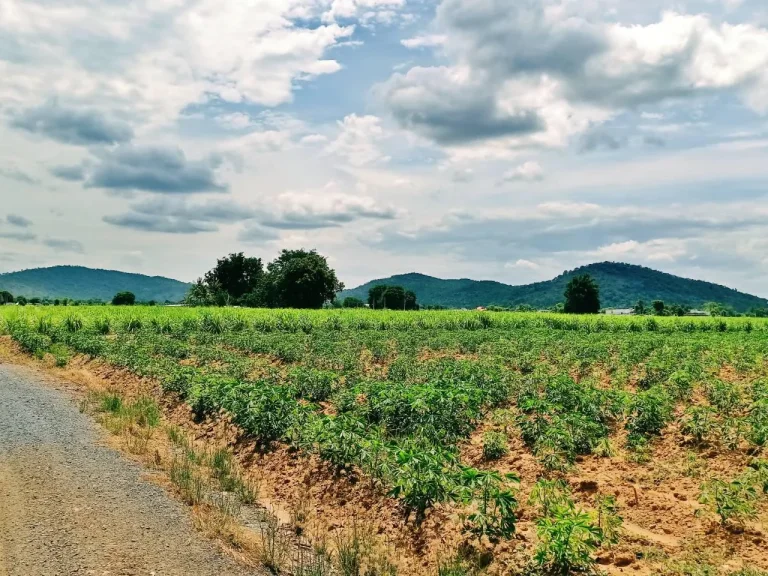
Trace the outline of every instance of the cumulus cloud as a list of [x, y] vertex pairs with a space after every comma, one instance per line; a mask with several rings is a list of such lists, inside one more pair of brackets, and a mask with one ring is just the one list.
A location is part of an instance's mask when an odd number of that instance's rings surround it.
[[544, 176], [544, 171], [538, 162], [533, 161], [529, 161], [520, 165], [505, 172], [502, 178], [502, 182], [517, 182], [521, 181], [526, 182], [533, 182], [543, 180]]
[[280, 237], [279, 233], [272, 229], [266, 228], [258, 224], [253, 223], [245, 226], [238, 234], [238, 240], [248, 244], [261, 244], [275, 240], [276, 240]]
[[581, 139], [579, 147], [581, 152], [591, 152], [599, 150], [614, 151], [621, 148], [622, 144], [619, 140], [610, 134], [602, 130], [594, 130], [584, 135]]
[[128, 213], [105, 216], [103, 220], [112, 225], [141, 231], [177, 234], [193, 234], [218, 231], [218, 224], [229, 224], [253, 219], [258, 214], [255, 209], [237, 203], [231, 200], [210, 200], [198, 203], [191, 203], [179, 198], [156, 198], [131, 205]]
[[84, 247], [79, 241], [54, 238], [47, 238], [42, 241], [44, 245], [58, 252], [65, 252], [84, 253]]
[[0, 238], [18, 241], [21, 242], [30, 242], [35, 240], [38, 238], [35, 234], [28, 232], [15, 231], [11, 231], [0, 229]]
[[748, 229], [751, 235], [767, 233], [765, 223], [768, 207], [745, 212], [743, 205], [713, 206], [703, 205], [694, 209], [678, 207], [660, 213], [656, 209], [634, 206], [603, 206], [589, 203], [547, 202], [532, 208], [507, 211], [453, 213], [431, 224], [406, 230], [386, 229], [373, 244], [388, 250], [430, 253], [456, 253], [473, 260], [506, 261], [512, 253], [525, 260], [535, 261], [540, 258], [560, 253], [582, 254], [593, 259], [599, 250], [612, 245], [614, 251], [622, 249], [632, 250], [638, 245], [660, 240], [700, 238], [704, 236], [741, 233]]
[[[16, 117], [16, 125], [71, 143], [126, 141], [129, 132], [109, 119], [105, 111], [118, 111], [132, 118], [155, 125], [171, 123], [188, 105], [217, 98], [229, 102], [248, 102], [271, 107], [290, 101], [299, 83], [339, 71], [342, 66], [326, 53], [354, 33], [354, 25], [339, 25], [331, 19], [318, 25], [306, 26], [301, 23], [318, 19], [330, 9], [334, 14], [346, 14], [347, 0], [255, 0], [247, 2], [137, 0], [129, 5], [118, 2], [81, 2], [55, 5], [25, 0], [6, 0], [0, 24], [0, 36], [7, 49], [0, 59], [0, 75], [5, 79], [0, 89], [0, 100], [26, 106], [67, 93], [102, 113], [66, 115], [63, 108], [42, 107]], [[353, 16], [361, 16], [374, 0], [355, 0]], [[388, 2], [395, 7], [404, 0]]]
[[86, 182], [86, 187], [106, 189], [116, 191], [126, 191], [139, 190], [165, 194], [184, 194], [225, 191], [227, 186], [218, 182], [215, 169], [220, 159], [210, 159], [206, 161], [189, 161], [181, 149], [173, 147], [141, 147], [128, 145], [103, 153]]
[[60, 179], [74, 182], [86, 180], [86, 164], [80, 164], [78, 165], [66, 165], [56, 166], [49, 168], [49, 173]]
[[768, 29], [749, 24], [716, 23], [707, 15], [686, 15], [666, 11], [658, 22], [640, 26], [604, 21], [579, 13], [581, 3], [562, 3], [555, 0], [523, 0], [511, 3], [505, 0], [441, 0], [434, 28], [446, 38], [441, 47], [452, 63], [448, 66], [411, 69], [407, 74], [396, 74], [378, 89], [384, 103], [401, 125], [443, 144], [464, 144], [480, 139], [508, 139], [508, 145], [535, 145], [564, 146], [571, 135], [581, 133], [626, 109], [680, 99], [729, 92], [736, 93], [757, 112], [768, 112]]
[[537, 270], [541, 267], [537, 264], [529, 260], [519, 259], [515, 262], [509, 262], [505, 264], [505, 268], [512, 269], [518, 269]]
[[396, 10], [405, 6], [407, 0], [330, 0], [330, 6], [323, 15], [323, 21], [328, 22], [357, 18], [361, 18], [365, 21], [375, 20], [386, 23], [390, 23], [396, 13]]
[[109, 118], [97, 110], [63, 107], [54, 100], [41, 106], [26, 109], [12, 116], [10, 122], [11, 126], [33, 133], [40, 134], [63, 143], [83, 145], [104, 144], [108, 145], [130, 141], [133, 137], [133, 130], [127, 123]]
[[7, 223], [13, 226], [17, 227], [26, 228], [32, 225], [32, 221], [22, 216], [15, 214], [7, 214], [6, 219]]
[[326, 148], [327, 153], [336, 154], [344, 158], [351, 164], [355, 166], [361, 166], [378, 162], [386, 161], [390, 158], [384, 154], [379, 147], [379, 143], [387, 137], [384, 129], [381, 125], [381, 119], [373, 115], [360, 116], [351, 113], [338, 123], [339, 132], [336, 138]]
[[0, 176], [25, 184], [33, 185], [35, 184], [39, 184], [39, 180], [18, 167], [14, 164], [9, 164], [4, 166], [0, 164]]
[[403, 40], [400, 43], [405, 47], [411, 49], [442, 46], [446, 42], [447, 38], [445, 35], [425, 35]]
[[388, 81], [377, 88], [377, 92], [401, 126], [415, 131], [442, 144], [450, 145], [511, 135], [527, 135], [544, 129], [543, 121], [532, 107], [502, 107], [482, 81], [474, 77], [469, 70], [445, 67], [431, 68], [416, 67], [404, 74], [396, 74]]
[[288, 230], [307, 230], [338, 227], [344, 224], [364, 219], [385, 220], [394, 220], [399, 212], [393, 207], [380, 204], [372, 198], [348, 194], [339, 191], [336, 183], [330, 183], [323, 189], [310, 192], [287, 192], [278, 196], [257, 220], [265, 227]]
[[205, 232], [213, 232], [218, 229], [215, 225], [206, 222], [185, 220], [170, 216], [136, 213], [126, 213], [112, 216], [110, 215], [104, 217], [103, 220], [108, 223], [120, 227], [127, 228], [144, 232], [156, 232], [174, 234], [195, 234]]

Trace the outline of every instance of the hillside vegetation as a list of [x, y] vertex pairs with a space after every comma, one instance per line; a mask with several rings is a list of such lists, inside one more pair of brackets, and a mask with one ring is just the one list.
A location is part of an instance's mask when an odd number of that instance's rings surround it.
[[445, 306], [452, 308], [471, 308], [490, 305], [513, 306], [525, 304], [540, 308], [548, 308], [562, 301], [565, 288], [570, 279], [579, 274], [589, 274], [599, 283], [602, 307], [631, 308], [639, 299], [649, 303], [655, 300], [685, 304], [695, 307], [700, 307], [709, 302], [717, 302], [731, 307], [737, 311], [744, 312], [754, 307], [766, 307], [768, 300], [719, 285], [707, 282], [682, 278], [674, 275], [631, 264], [605, 262], [590, 265], [566, 272], [552, 280], [519, 286], [513, 286], [491, 281], [478, 281], [466, 279], [446, 280], [415, 273], [395, 276], [370, 282], [362, 286], [340, 293], [342, 298], [349, 296], [366, 299], [370, 288], [379, 284], [394, 284], [416, 293], [420, 304]]
[[67, 298], [79, 300], [111, 300], [116, 293], [126, 291], [134, 293], [139, 301], [177, 302], [183, 299], [189, 288], [189, 284], [163, 277], [153, 277], [137, 274], [72, 266], [58, 266], [46, 268], [32, 269], [4, 274], [0, 274], [0, 291], [5, 290], [14, 295], [22, 295], [28, 298]]

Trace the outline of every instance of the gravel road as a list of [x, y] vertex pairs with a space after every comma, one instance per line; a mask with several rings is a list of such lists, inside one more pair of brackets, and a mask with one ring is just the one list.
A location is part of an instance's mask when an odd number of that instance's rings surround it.
[[142, 468], [104, 445], [102, 433], [88, 417], [80, 413], [72, 397], [56, 382], [30, 369], [0, 364], [0, 576], [117, 575], [236, 575], [255, 574], [218, 552], [216, 547], [197, 533], [184, 506], [172, 499], [162, 488], [142, 479]]

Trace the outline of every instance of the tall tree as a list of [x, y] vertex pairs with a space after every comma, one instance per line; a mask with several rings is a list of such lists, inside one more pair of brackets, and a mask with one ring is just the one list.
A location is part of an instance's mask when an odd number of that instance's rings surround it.
[[263, 264], [261, 258], [245, 257], [243, 252], [231, 254], [224, 258], [218, 260], [216, 265], [212, 270], [205, 274], [204, 283], [210, 291], [223, 290], [232, 300], [237, 301], [247, 294], [252, 292], [258, 288], [264, 276]]
[[386, 285], [377, 285], [369, 289], [368, 300], [369, 307], [373, 309], [381, 309], [385, 308], [384, 296], [387, 291], [389, 287]]
[[665, 303], [660, 300], [656, 300], [652, 302], [652, 306], [654, 310], [654, 314], [658, 316], [663, 316], [665, 312]]
[[15, 302], [14, 301], [14, 297], [10, 292], [6, 291], [0, 291], [0, 305], [6, 304]]
[[[133, 293], [128, 291], [123, 291], [125, 292], [120, 292], [115, 295], [112, 300], [112, 305], [123, 305], [132, 306], [135, 304], [136, 298]], [[55, 301], [58, 302], [58, 300]]]
[[600, 310], [600, 298], [599, 287], [595, 280], [588, 274], [573, 277], [567, 285], [565, 291], [565, 301], [564, 310], [566, 313], [579, 314], [597, 314]]
[[343, 290], [344, 286], [338, 279], [334, 270], [329, 267], [326, 258], [320, 255], [314, 250], [283, 250], [278, 258], [267, 266], [267, 281], [266, 294], [271, 306], [302, 309], [321, 308], [325, 302], [335, 300], [337, 292]]

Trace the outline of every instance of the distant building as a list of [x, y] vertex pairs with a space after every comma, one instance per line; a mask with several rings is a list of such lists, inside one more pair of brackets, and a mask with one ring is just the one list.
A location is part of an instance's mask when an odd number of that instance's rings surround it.
[[488, 309], [482, 306], [480, 306], [475, 309], [478, 311], [485, 311]]
[[630, 308], [624, 309], [606, 309], [605, 312], [606, 315], [614, 315], [625, 316], [634, 315], [635, 313], [634, 309]]

